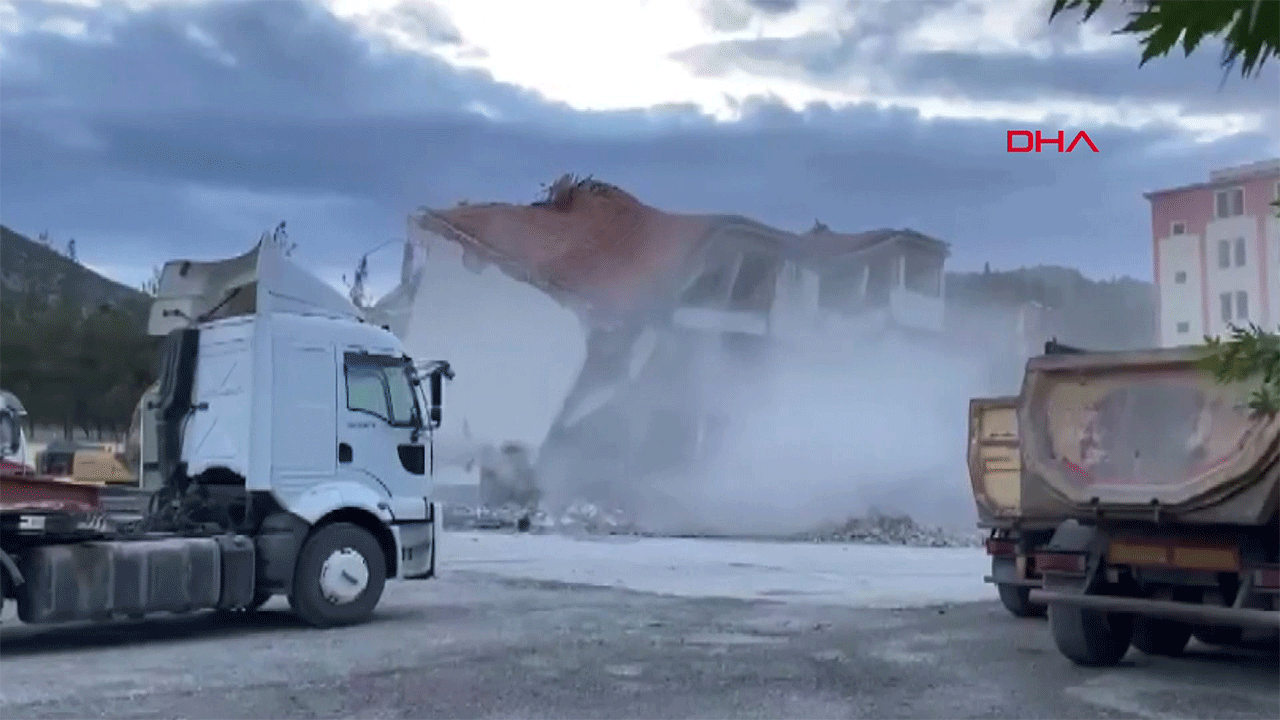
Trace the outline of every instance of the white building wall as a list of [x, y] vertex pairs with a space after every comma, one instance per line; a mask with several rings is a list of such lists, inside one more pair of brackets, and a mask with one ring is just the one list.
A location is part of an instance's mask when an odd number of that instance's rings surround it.
[[[1256, 216], [1244, 216], [1213, 220], [1208, 223], [1206, 230], [1206, 247], [1209, 323], [1207, 335], [1224, 335], [1229, 333], [1231, 323], [1239, 325], [1258, 321], [1261, 317], [1259, 274], [1257, 246], [1258, 220]], [[1235, 265], [1235, 244], [1239, 238], [1243, 238], [1246, 249], [1245, 263], [1239, 266]], [[1227, 268], [1220, 267], [1219, 254], [1220, 242], [1228, 242], [1230, 257]], [[1236, 295], [1239, 291], [1247, 294], [1247, 316], [1242, 317], [1237, 311]], [[1229, 293], [1232, 297], [1232, 310], [1230, 319], [1223, 314], [1221, 295]]]
[[1202, 310], [1202, 288], [1204, 281], [1201, 271], [1200, 252], [1200, 235], [1183, 235], [1161, 238], [1157, 243], [1160, 276], [1157, 280], [1160, 294], [1160, 343], [1164, 348], [1198, 343], [1203, 339], [1205, 332]]
[[412, 301], [412, 314], [402, 340], [415, 359], [443, 359], [451, 362], [457, 377], [445, 387], [445, 422], [436, 435], [437, 474], [442, 482], [460, 482], [451, 476], [481, 445], [517, 441], [539, 448], [586, 360], [586, 331], [577, 314], [531, 286], [513, 279], [490, 265], [475, 273], [464, 266], [462, 247], [436, 235], [419, 235], [426, 256], [416, 260], [423, 278]]
[[793, 262], [787, 262], [778, 275], [774, 302], [770, 312], [769, 322], [772, 334], [785, 341], [811, 337], [815, 333], [819, 322], [819, 296], [820, 280], [817, 272]]
[[942, 331], [944, 322], [944, 300], [940, 297], [932, 297], [898, 287], [890, 291], [890, 310], [894, 318], [899, 324], [913, 329], [926, 330], [938, 332]]

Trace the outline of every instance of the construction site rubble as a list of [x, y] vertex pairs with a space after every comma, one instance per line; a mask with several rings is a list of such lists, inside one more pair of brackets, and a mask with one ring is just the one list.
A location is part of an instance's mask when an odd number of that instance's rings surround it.
[[[531, 510], [524, 506], [511, 504], [496, 508], [455, 506], [446, 507], [445, 524], [448, 530], [505, 530], [543, 534], [602, 535], [730, 537], [711, 533], [656, 533], [631, 519], [622, 511], [603, 508], [592, 503], [576, 502], [555, 513], [542, 509]], [[872, 510], [866, 515], [801, 533], [780, 536], [758, 537], [738, 535], [732, 536], [742, 539], [763, 539], [798, 542], [839, 542], [920, 547], [965, 547], [982, 545], [982, 536], [975, 533], [954, 531], [921, 525], [908, 516]]]
[[920, 547], [942, 547], [977, 546], [982, 543], [983, 536], [973, 532], [955, 532], [940, 528], [922, 526], [906, 515], [887, 514], [873, 510], [863, 517], [852, 517], [840, 525], [805, 534], [806, 539], [816, 542], [858, 542], [872, 544], [897, 545]]

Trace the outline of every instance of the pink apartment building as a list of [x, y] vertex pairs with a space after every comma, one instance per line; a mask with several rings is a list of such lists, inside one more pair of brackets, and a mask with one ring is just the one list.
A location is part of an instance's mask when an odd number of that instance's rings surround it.
[[1256, 323], [1271, 330], [1280, 325], [1280, 221], [1270, 203], [1280, 197], [1280, 159], [1211, 172], [1208, 181], [1144, 194], [1152, 205], [1153, 275], [1158, 293], [1160, 343], [1166, 347], [1198, 343], [1205, 336], [1224, 335], [1232, 324]]

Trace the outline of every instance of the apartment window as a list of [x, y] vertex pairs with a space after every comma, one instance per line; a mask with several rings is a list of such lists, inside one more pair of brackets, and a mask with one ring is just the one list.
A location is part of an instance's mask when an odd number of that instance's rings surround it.
[[734, 285], [731, 290], [731, 308], [737, 310], [768, 311], [776, 285], [776, 278], [779, 262], [766, 255], [750, 253], [743, 256]]
[[1215, 198], [1215, 210], [1217, 218], [1226, 218], [1244, 215], [1244, 188], [1234, 188], [1217, 192]]
[[1247, 259], [1246, 249], [1247, 250], [1245, 238], [1240, 237], [1235, 239], [1234, 243], [1234, 253], [1235, 265], [1238, 267], [1242, 267], [1246, 265]]
[[1220, 240], [1218, 244], [1218, 268], [1229, 268], [1231, 264], [1232, 253], [1231, 242], [1227, 240]]
[[1233, 308], [1233, 299], [1231, 293], [1222, 293], [1220, 296], [1220, 312], [1221, 318], [1224, 323], [1231, 323], [1234, 317]]
[[1179, 236], [1185, 234], [1185, 223], [1181, 222], [1174, 222], [1171, 226], [1171, 236]]
[[1174, 275], [1174, 282], [1177, 284], [1185, 284], [1187, 280], [1187, 275], [1185, 271], [1177, 271]]
[[1248, 294], [1244, 291], [1237, 291], [1235, 295], [1236, 315], [1236, 319], [1241, 320], [1247, 320], [1249, 316], [1248, 299]]
[[1176, 323], [1176, 332], [1179, 334], [1187, 334], [1189, 331], [1189, 322], [1184, 321]]

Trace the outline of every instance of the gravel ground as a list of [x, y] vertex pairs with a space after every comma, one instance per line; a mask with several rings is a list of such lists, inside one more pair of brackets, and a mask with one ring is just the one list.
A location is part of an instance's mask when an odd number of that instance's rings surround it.
[[[450, 569], [435, 581], [391, 584], [376, 620], [360, 627], [321, 631], [298, 627], [277, 598], [261, 613], [230, 624], [209, 614], [106, 625], [47, 628], [15, 626], [8, 610], [0, 637], [0, 718], [146, 717], [219, 718], [299, 717], [592, 718], [726, 717], [1113, 718], [1274, 718], [1280, 710], [1276, 655], [1196, 649], [1185, 659], [1148, 658], [1133, 650], [1125, 665], [1110, 669], [1078, 669], [1056, 653], [1043, 621], [1013, 619], [992, 601], [874, 609], [854, 602], [831, 603], [826, 595], [763, 593], [769, 600], [665, 594], [537, 579], [546, 569], [520, 559], [522, 553], [569, 547], [568, 542], [522, 536], [471, 539], [453, 536]], [[884, 548], [879, 558], [907, 552], [948, 557], [965, 549]], [[830, 557], [842, 549], [814, 544], [796, 549]], [[638, 561], [619, 551], [620, 576]], [[663, 552], [696, 546], [660, 542]], [[779, 574], [780, 582], [795, 584], [794, 576]]]

